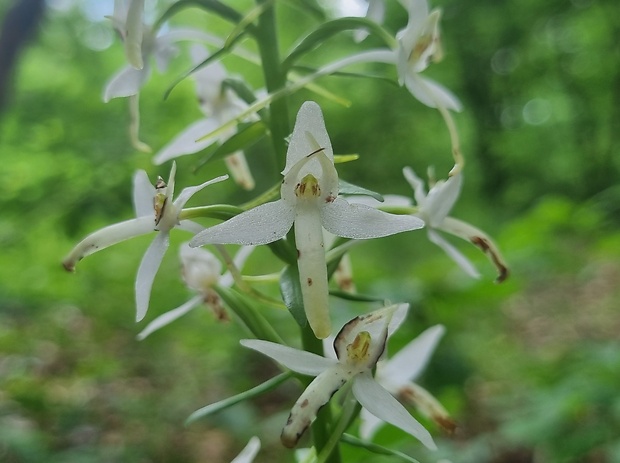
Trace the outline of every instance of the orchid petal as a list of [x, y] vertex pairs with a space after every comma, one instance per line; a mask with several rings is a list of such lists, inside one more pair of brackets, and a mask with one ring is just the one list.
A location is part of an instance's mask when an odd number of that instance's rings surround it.
[[210, 145], [216, 141], [218, 137], [209, 137], [203, 140], [197, 141], [204, 135], [214, 131], [218, 125], [214, 119], [202, 119], [192, 124], [179, 134], [169, 143], [160, 150], [153, 158], [153, 163], [159, 165], [171, 159], [185, 155], [197, 153]]
[[329, 315], [328, 290], [328, 279], [320, 213], [314, 201], [299, 200], [297, 206], [294, 226], [298, 258], [298, 264], [303, 303], [308, 322], [316, 337], [320, 339], [325, 338], [331, 334], [331, 323]]
[[388, 336], [391, 336], [404, 322], [407, 316], [409, 308], [409, 303], [402, 303], [397, 305], [397, 307], [393, 314], [388, 327]]
[[291, 448], [295, 446], [305, 431], [315, 419], [319, 409], [329, 401], [333, 394], [341, 388], [354, 374], [354, 372], [337, 363], [324, 371], [311, 382], [298, 399], [292, 408], [286, 424], [283, 429], [281, 435], [281, 440], [284, 446]]
[[205, 227], [197, 223], [190, 220], [181, 220], [176, 227], [177, 228], [182, 230], [187, 231], [195, 235], [205, 230]]
[[304, 375], [315, 376], [319, 375], [332, 366], [337, 365], [337, 361], [332, 359], [328, 359], [315, 354], [268, 341], [252, 339], [244, 339], [239, 342], [243, 346], [254, 350], [271, 358], [282, 365], [291, 370]]
[[350, 204], [342, 198], [337, 198], [330, 204], [326, 204], [321, 210], [323, 227], [332, 234], [342, 237], [354, 239], [365, 239], [382, 237], [402, 232], [418, 229], [424, 227], [424, 222], [416, 217], [405, 215], [396, 215], [383, 212], [362, 204]]
[[445, 430], [451, 434], [457, 427], [455, 422], [440, 402], [429, 392], [417, 384], [413, 383], [408, 383], [401, 387], [398, 395], [408, 402], [414, 405], [418, 411], [441, 426]]
[[232, 244], [255, 245], [271, 243], [283, 237], [292, 227], [295, 216], [294, 207], [287, 205], [283, 200], [279, 200], [258, 206], [234, 217], [218, 225], [208, 228], [197, 235], [190, 242], [190, 246], [195, 247], [202, 246], [206, 244]]
[[135, 284], [136, 308], [137, 308], [136, 321], [141, 321], [144, 317], [148, 309], [151, 291], [156, 273], [159, 269], [165, 253], [169, 245], [169, 234], [164, 232], [159, 232], [145, 253], [139, 267]]
[[361, 405], [378, 418], [399, 428], [420, 440], [425, 446], [431, 450], [436, 450], [436, 446], [429, 432], [416, 420], [409, 413], [393, 396], [382, 387], [367, 373], [363, 373], [356, 376], [354, 381], [352, 390], [354, 395]]
[[400, 32], [403, 40], [409, 49], [411, 49], [423, 31], [424, 25], [429, 15], [428, 0], [408, 0], [408, 23], [406, 29]]
[[[291, 168], [305, 157], [312, 153], [318, 149], [322, 149], [324, 153], [333, 164], [333, 152], [331, 142], [326, 129], [321, 109], [318, 104], [312, 101], [308, 101], [303, 104], [298, 112], [293, 132], [290, 141], [287, 153], [286, 165], [281, 174], [286, 175]], [[315, 173], [311, 171], [309, 173]]]
[[430, 189], [423, 206], [424, 211], [429, 218], [429, 227], [439, 227], [452, 208], [459, 196], [462, 184], [462, 174], [458, 173], [444, 182], [439, 182]]
[[183, 278], [189, 288], [202, 293], [204, 295], [207, 289], [219, 283], [222, 271], [222, 264], [215, 256], [215, 255], [207, 250], [198, 248], [192, 248], [185, 242], [180, 248], [180, 257], [182, 264], [182, 272]]
[[446, 240], [438, 233], [434, 230], [429, 228], [427, 232], [429, 240], [444, 250], [449, 257], [466, 273], [473, 278], [480, 278], [480, 274], [478, 271], [468, 258], [463, 255], [459, 250]]
[[462, 105], [457, 97], [447, 88], [436, 82], [421, 76], [416, 73], [408, 73], [405, 78], [405, 85], [412, 95], [422, 103], [429, 107], [434, 108], [441, 107], [458, 112], [462, 111]]
[[137, 340], [142, 340], [155, 331], [169, 324], [188, 313], [202, 302], [202, 295], [197, 295], [182, 305], [163, 314], [152, 321], [137, 335]]
[[73, 271], [76, 263], [85, 257], [119, 242], [154, 231], [154, 222], [152, 217], [140, 217], [105, 227], [89, 235], [76, 245], [66, 258], [63, 261], [63, 265], [68, 271]]
[[[369, 0], [368, 4], [368, 8], [365, 17], [370, 20], [378, 24], [383, 24], [385, 15], [385, 4], [383, 0]], [[366, 29], [360, 28], [354, 32], [354, 40], [359, 43], [368, 37], [369, 33]]]
[[136, 69], [142, 69], [144, 65], [142, 57], [143, 23], [144, 0], [131, 0], [128, 7], [125, 31], [125, 49], [128, 62]]
[[137, 95], [142, 87], [148, 79], [150, 72], [150, 67], [147, 63], [144, 68], [139, 70], [129, 66], [123, 68], [112, 77], [104, 89], [103, 101], [107, 103], [113, 98], [122, 97], [127, 97]]
[[507, 265], [503, 258], [499, 249], [492, 239], [485, 233], [477, 228], [465, 222], [449, 217], [447, 217], [439, 228], [444, 231], [469, 241], [483, 251], [496, 267], [498, 271], [498, 275], [496, 282], [503, 282], [508, 276], [509, 270]]
[[251, 463], [259, 452], [261, 445], [260, 439], [254, 435], [249, 441], [245, 448], [241, 452], [240, 454], [231, 461], [231, 463]]
[[425, 189], [424, 181], [416, 175], [414, 171], [409, 167], [405, 167], [403, 170], [403, 175], [414, 191], [414, 197], [417, 205], [420, 207], [424, 205], [426, 199], [427, 193]]
[[381, 378], [395, 385], [413, 381], [418, 377], [426, 366], [439, 341], [445, 332], [445, 328], [441, 325], [436, 325], [429, 328], [400, 350], [396, 354], [386, 361], [381, 364], [380, 373]]
[[381, 426], [385, 423], [383, 420], [377, 417], [364, 408], [362, 408], [360, 412], [360, 425], [359, 429], [360, 437], [365, 440], [370, 440]]
[[153, 199], [155, 195], [155, 188], [151, 183], [146, 172], [143, 170], [137, 170], [133, 177], [133, 199], [134, 209], [137, 217], [143, 217], [145, 216], [154, 217]]
[[369, 336], [371, 341], [368, 350], [366, 358], [363, 365], [368, 368], [373, 368], [385, 349], [388, 333], [388, 327], [391, 319], [394, 314], [402, 305], [393, 305], [379, 309], [365, 315], [357, 317], [346, 323], [337, 335], [334, 341], [334, 349], [340, 362], [347, 362], [348, 354], [348, 347], [353, 344], [361, 332], [366, 332]]
[[222, 175], [224, 176], [217, 177], [201, 184], [196, 186], [184, 188], [179, 195], [174, 201], [174, 205], [177, 209], [181, 210], [185, 205], [190, 198], [196, 193], [203, 189], [207, 186], [227, 180], [229, 178], [228, 175]]
[[234, 181], [245, 190], [251, 190], [255, 187], [255, 182], [243, 151], [237, 151], [227, 156], [224, 159], [226, 165]]

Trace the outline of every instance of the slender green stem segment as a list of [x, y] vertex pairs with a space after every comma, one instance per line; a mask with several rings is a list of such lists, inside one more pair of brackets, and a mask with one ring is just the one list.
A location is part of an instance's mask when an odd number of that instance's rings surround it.
[[[275, 9], [272, 4], [260, 15], [255, 35], [259, 49], [266, 88], [269, 93], [284, 89], [287, 79], [286, 73], [283, 71], [280, 59], [276, 26]], [[284, 167], [287, 149], [285, 140], [290, 133], [287, 98], [283, 97], [272, 102], [270, 106], [270, 126], [272, 142], [277, 159], [277, 165]], [[257, 0], [257, 4], [264, 4], [272, 0]]]

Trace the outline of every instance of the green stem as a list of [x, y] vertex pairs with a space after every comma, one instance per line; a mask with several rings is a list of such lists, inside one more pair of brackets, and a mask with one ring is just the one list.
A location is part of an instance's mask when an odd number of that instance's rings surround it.
[[[312, 425], [312, 432], [315, 449], [317, 454], [320, 454], [325, 447], [329, 444], [331, 434], [333, 421], [330, 405], [328, 402], [319, 412], [316, 419]], [[307, 325], [301, 328], [302, 342], [304, 350], [323, 356], [323, 345], [322, 340], [316, 338], [308, 323]], [[330, 454], [325, 460], [325, 463], [341, 463], [339, 447], [335, 444]]]
[[[259, 18], [255, 35], [259, 49], [266, 88], [269, 93], [283, 89], [286, 85], [287, 77], [281, 66], [276, 26], [275, 9], [273, 5], [266, 8]], [[284, 167], [287, 148], [285, 140], [290, 133], [287, 98], [284, 97], [270, 103], [270, 124], [271, 136], [278, 166]], [[271, 0], [257, 0], [257, 4], [265, 4]]]

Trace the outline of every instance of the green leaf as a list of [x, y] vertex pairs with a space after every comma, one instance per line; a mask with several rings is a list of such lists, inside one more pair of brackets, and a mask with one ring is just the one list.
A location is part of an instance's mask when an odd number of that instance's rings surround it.
[[252, 104], [257, 99], [253, 91], [243, 80], [234, 78], [226, 78], [222, 83], [222, 89], [228, 88], [232, 89], [238, 96], [248, 104]]
[[329, 38], [341, 32], [351, 30], [356, 30], [362, 28], [368, 29], [370, 33], [376, 35], [380, 38], [385, 41], [389, 48], [393, 48], [395, 40], [386, 30], [376, 23], [365, 18], [345, 17], [322, 23], [299, 42], [284, 60], [282, 64], [282, 69], [286, 70], [290, 69], [299, 58], [319, 46]]
[[[399, 83], [392, 78], [382, 75], [372, 74], [368, 72], [361, 72], [339, 71], [330, 73], [330, 76], [339, 77], [356, 78], [371, 79], [383, 82], [397, 88], [400, 87]], [[316, 73], [318, 69], [307, 66], [294, 66], [293, 69], [302, 72], [304, 75], [312, 73]]]
[[301, 286], [299, 279], [299, 274], [297, 265], [288, 265], [283, 271], [280, 280], [280, 290], [285, 304], [289, 311], [300, 326], [303, 327], [307, 325], [307, 320], [304, 309]]
[[373, 453], [383, 455], [393, 456], [398, 458], [402, 461], [410, 463], [420, 463], [419, 461], [401, 452], [388, 448], [369, 442], [363, 441], [349, 434], [344, 433], [341, 437], [341, 441], [350, 445], [363, 448]]
[[215, 14], [226, 20], [235, 24], [239, 23], [242, 19], [243, 15], [234, 9], [224, 4], [217, 0], [179, 0], [170, 6], [157, 21], [154, 27], [156, 30], [167, 20], [182, 10], [189, 7], [198, 7]]
[[233, 51], [234, 47], [244, 36], [244, 33], [239, 35], [235, 36], [233, 40], [229, 41], [221, 48], [213, 53], [200, 63], [184, 73], [171, 84], [164, 94], [164, 101], [168, 98], [173, 89], [181, 82], [198, 70], [215, 60], [220, 58]]
[[217, 148], [210, 157], [203, 162], [203, 164], [217, 160], [219, 160], [236, 151], [247, 148], [262, 139], [267, 133], [267, 126], [261, 121], [257, 121], [251, 123], [240, 130], [236, 134], [232, 136]]
[[254, 27], [252, 23], [267, 9], [272, 7], [273, 0], [268, 0], [259, 4], [251, 10], [242, 18], [238, 21], [236, 26], [231, 32], [225, 42], [224, 48], [227, 48], [239, 38], [247, 32], [251, 32], [251, 29]]
[[251, 303], [243, 297], [243, 295], [233, 289], [215, 285], [214, 289], [216, 292], [241, 320], [248, 328], [256, 338], [282, 344], [284, 343], [282, 339], [271, 325], [263, 316], [259, 311], [256, 305]]
[[267, 381], [244, 392], [201, 408], [193, 412], [185, 421], [185, 425], [188, 425], [198, 420], [206, 417], [210, 415], [226, 409], [243, 401], [249, 400], [272, 390], [293, 376], [291, 372], [285, 372]]
[[164, 93], [164, 101], [168, 98], [173, 89], [181, 82], [198, 70], [215, 60], [220, 58], [231, 50], [228, 48], [221, 48], [213, 53], [200, 63], [184, 73], [174, 81]]
[[363, 195], [370, 196], [379, 201], [384, 203], [384, 199], [382, 195], [378, 193], [356, 185], [352, 184], [340, 179], [339, 182], [339, 193], [347, 195]]
[[286, 0], [288, 4], [299, 9], [304, 13], [314, 16], [317, 20], [322, 22], [326, 20], [326, 15], [323, 9], [319, 6], [315, 0]]
[[190, 208], [183, 209], [178, 219], [183, 220], [199, 218], [211, 218], [223, 220], [227, 220], [243, 212], [243, 209], [232, 205], [222, 204], [213, 205]]
[[384, 302], [385, 298], [370, 295], [366, 295], [357, 293], [351, 293], [343, 291], [337, 290], [330, 290], [329, 294], [336, 297], [347, 300], [361, 302]]

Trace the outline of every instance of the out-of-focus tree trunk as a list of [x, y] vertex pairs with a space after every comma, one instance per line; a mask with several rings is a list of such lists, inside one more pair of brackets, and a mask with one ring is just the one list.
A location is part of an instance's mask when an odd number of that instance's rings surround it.
[[0, 32], [0, 111], [6, 106], [10, 98], [11, 81], [13, 73], [22, 51], [28, 40], [34, 36], [38, 26], [43, 16], [45, 4], [45, 0], [16, 0], [12, 7], [8, 9], [7, 13], [2, 21]]

